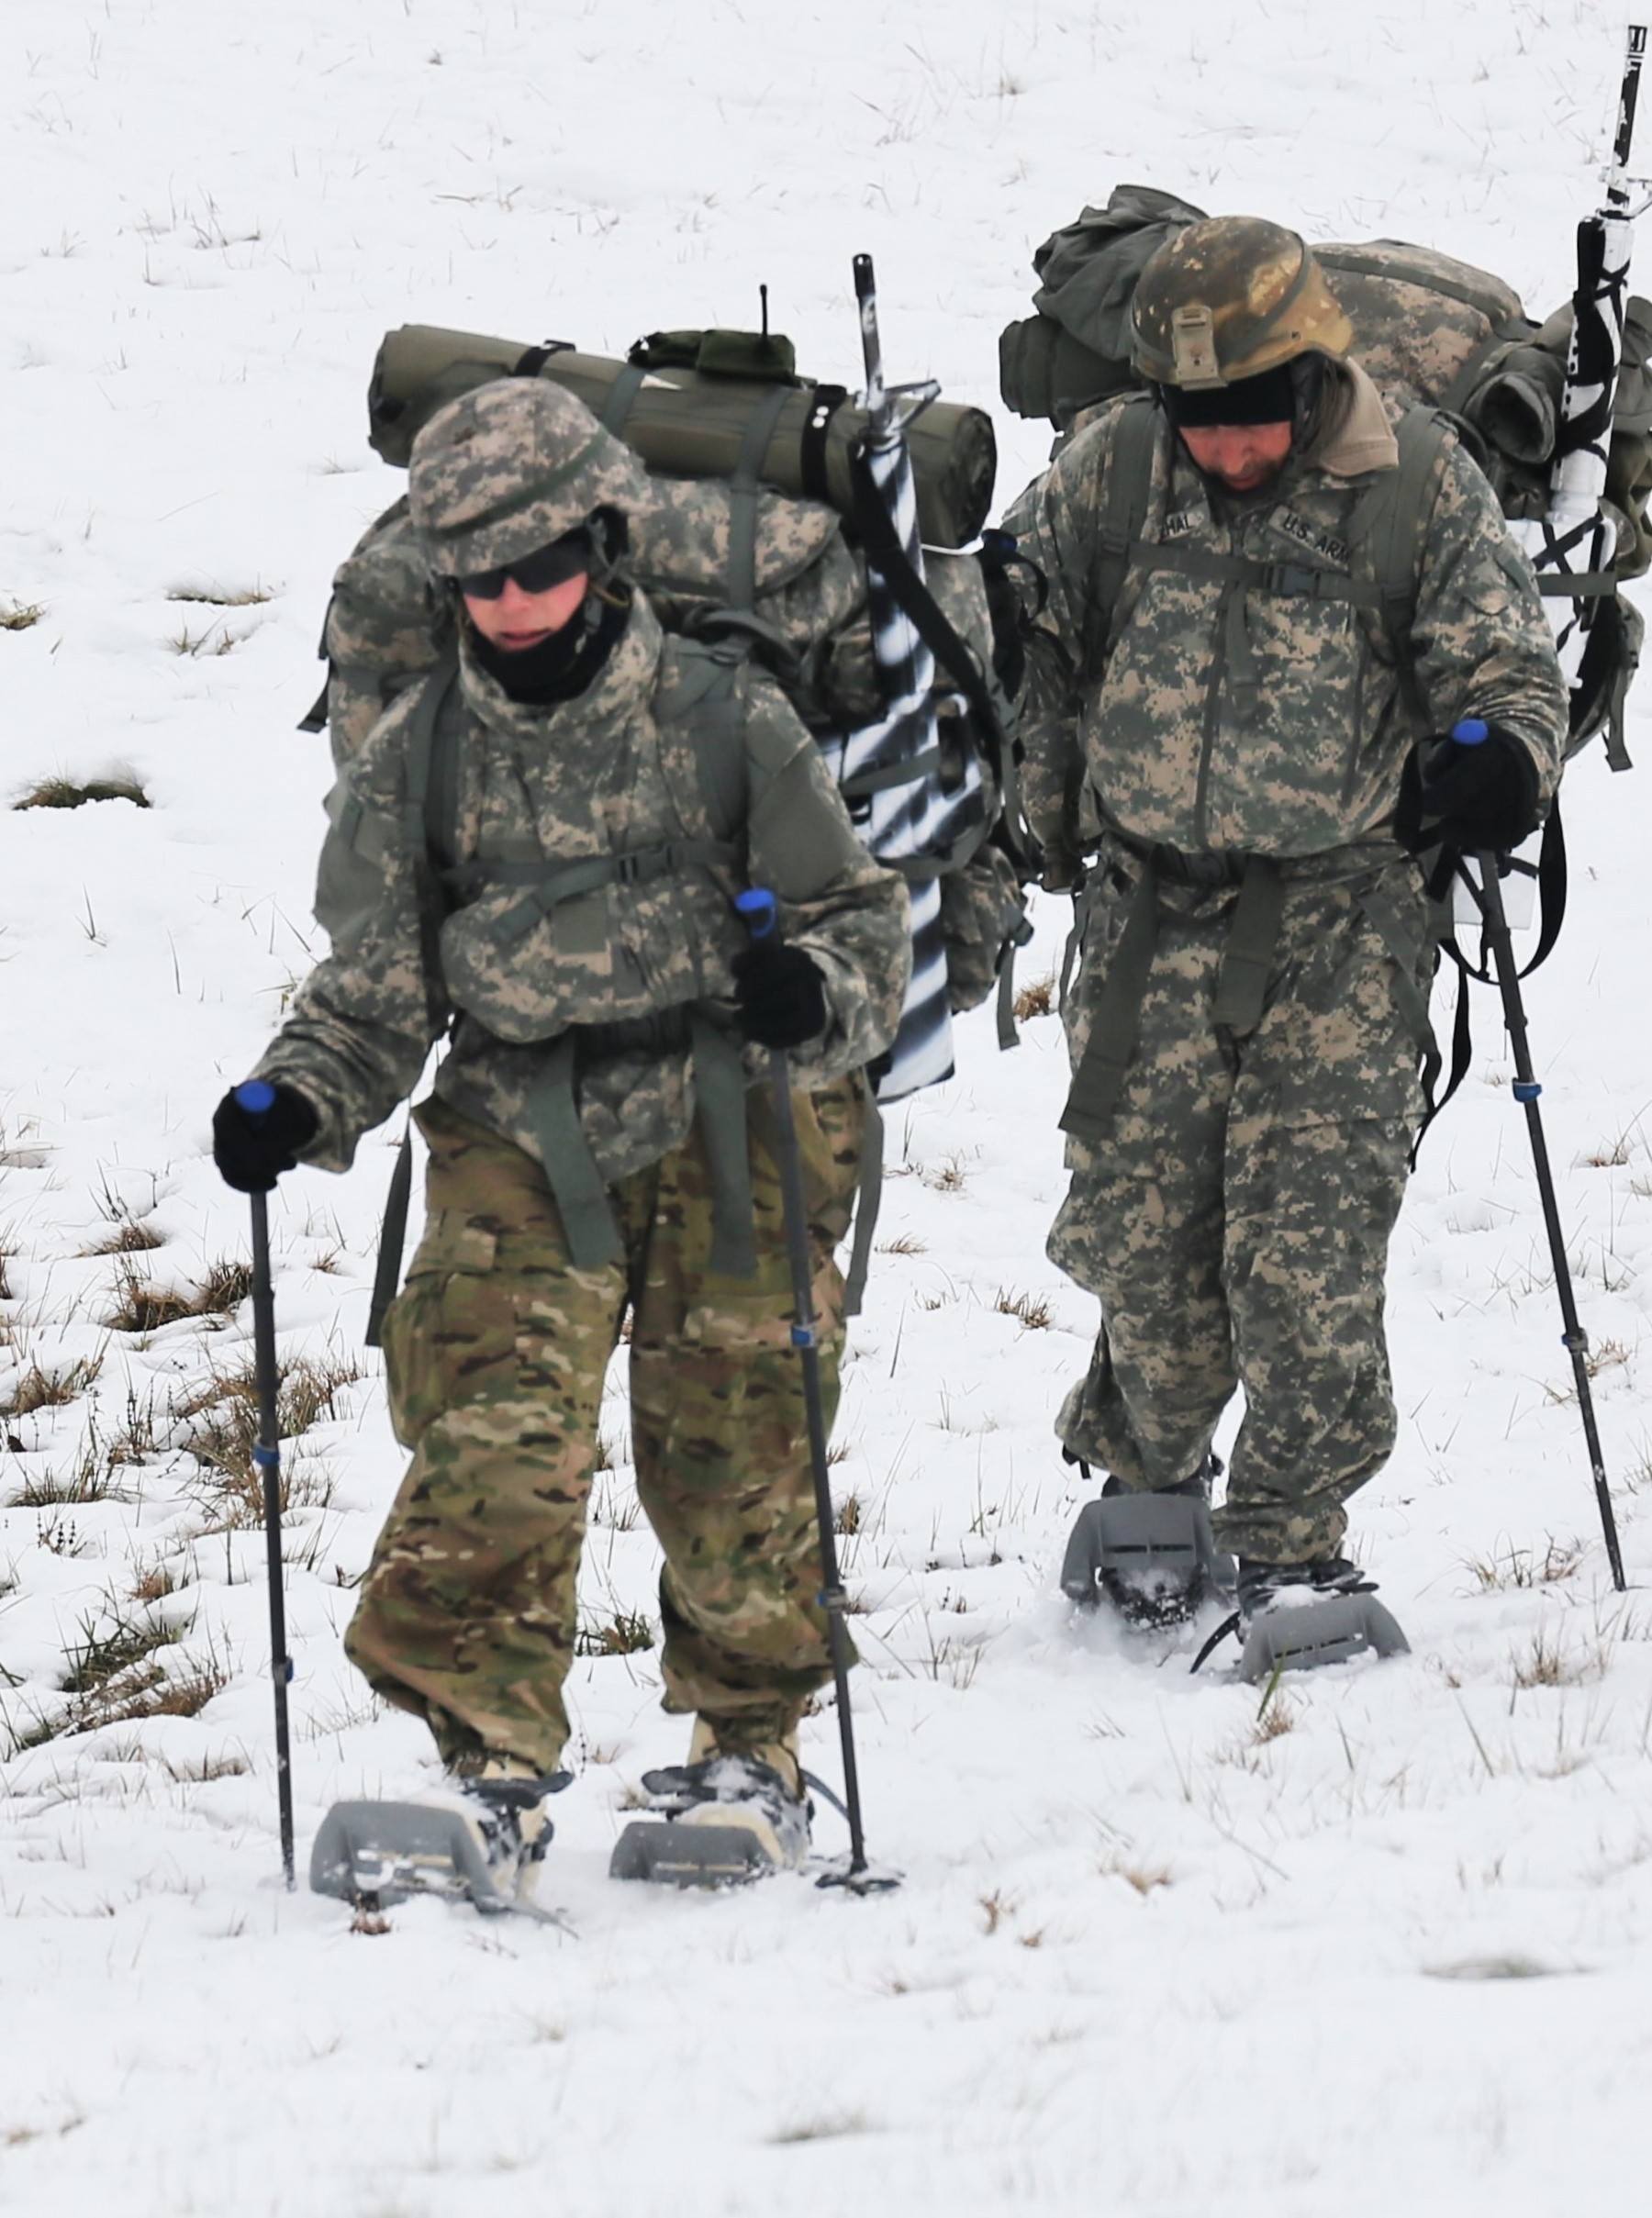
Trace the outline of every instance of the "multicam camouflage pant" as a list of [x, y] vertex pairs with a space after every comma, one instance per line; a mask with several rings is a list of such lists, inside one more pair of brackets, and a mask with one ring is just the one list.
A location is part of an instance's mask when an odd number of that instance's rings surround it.
[[[1345, 1499], [1384, 1464], [1396, 1426], [1382, 1318], [1387, 1249], [1405, 1183], [1410, 1130], [1418, 1108], [1414, 1041], [1398, 1008], [1396, 965], [1348, 886], [1292, 886], [1260, 1023], [1242, 1039], [1215, 1025], [1211, 1012], [1234, 896], [1170, 891], [1143, 1007], [1136, 1048], [1109, 1132], [1098, 1144], [1069, 1141], [1070, 1189], [1050, 1235], [1050, 1256], [1101, 1301], [1102, 1322], [1088, 1373], [1068, 1394], [1056, 1423], [1066, 1446], [1135, 1488], [1172, 1487], [1198, 1470], [1235, 1385], [1244, 1385], [1247, 1407], [1215, 1529], [1223, 1546], [1258, 1561], [1296, 1562], [1334, 1552], [1346, 1531]], [[1069, 1043], [1077, 1061], [1130, 899], [1117, 866], [1089, 910], [1079, 989], [1068, 998]], [[1421, 945], [1425, 920], [1414, 880], [1402, 867], [1383, 873], [1382, 893]]]
[[[418, 1112], [430, 1148], [427, 1232], [384, 1331], [392, 1417], [414, 1458], [377, 1545], [346, 1641], [347, 1654], [385, 1698], [426, 1718], [449, 1764], [497, 1751], [553, 1769], [570, 1731], [561, 1691], [574, 1653], [576, 1577], [596, 1455], [597, 1423], [606, 1368], [629, 1311], [632, 1435], [639, 1497], [665, 1554], [661, 1586], [665, 1709], [708, 1717], [724, 1744], [752, 1744], [786, 1733], [831, 1671], [798, 1359], [789, 1344], [790, 1284], [766, 1098], [748, 1096], [759, 1262], [755, 1281], [710, 1274], [711, 1187], [698, 1132], [658, 1163], [610, 1187], [627, 1263], [591, 1272], [573, 1267], [541, 1168], [515, 1146], [433, 1101]], [[863, 1123], [858, 1084], [851, 1079], [795, 1101], [811, 1218], [829, 1421], [835, 1399], [843, 1288], [831, 1253], [847, 1226]]]

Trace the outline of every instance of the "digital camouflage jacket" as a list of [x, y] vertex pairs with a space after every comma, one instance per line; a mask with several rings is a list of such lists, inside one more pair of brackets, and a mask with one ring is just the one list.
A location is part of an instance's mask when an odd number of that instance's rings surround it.
[[[408, 769], [452, 676], [452, 663], [401, 692], [345, 766], [330, 797], [316, 906], [333, 949], [304, 984], [258, 1072], [303, 1091], [321, 1120], [307, 1159], [331, 1169], [347, 1168], [356, 1145], [415, 1086], [430, 1046], [452, 1023], [452, 1043], [434, 1081], [440, 1098], [549, 1165], [560, 1143], [546, 1089], [547, 1066], [574, 1054], [572, 1097], [597, 1171], [609, 1182], [656, 1160], [688, 1135], [698, 1100], [691, 1031], [735, 1059], [731, 960], [744, 942], [731, 897], [751, 883], [780, 896], [783, 930], [822, 970], [830, 1020], [822, 1036], [793, 1054], [798, 1085], [809, 1088], [869, 1062], [894, 1036], [910, 962], [904, 884], [865, 854], [815, 744], [774, 683], [748, 664], [721, 670], [722, 719], [737, 744], [720, 744], [720, 794], [707, 771], [714, 736], [692, 697], [706, 690], [707, 652], [667, 638], [641, 594], [611, 655], [585, 694], [546, 710], [515, 705], [462, 646], [449, 713], [461, 720], [452, 868], [432, 872]], [[756, 1083], [767, 1057], [746, 1047], [742, 1076]]]
[[[1568, 712], [1565, 687], [1531, 568], [1508, 532], [1491, 489], [1449, 432], [1439, 440], [1423, 500], [1410, 634], [1412, 687], [1379, 619], [1346, 590], [1360, 587], [1359, 507], [1400, 456], [1393, 431], [1401, 415], [1354, 364], [1335, 364], [1326, 420], [1309, 450], [1256, 496], [1215, 493], [1159, 418], [1146, 518], [1114, 607], [1106, 607], [1103, 528], [1115, 445], [1126, 401], [1080, 430], [1019, 505], [1013, 522], [1049, 588], [1030, 649], [1030, 689], [1022, 718], [1025, 797], [1033, 827], [1058, 860], [1091, 847], [1104, 820], [1135, 842], [1163, 844], [1186, 855], [1249, 854], [1339, 869], [1394, 857], [1390, 826], [1403, 760], [1414, 740], [1471, 715], [1501, 724], [1530, 748], [1546, 800], [1557, 779]], [[1235, 555], [1258, 567], [1237, 583]]]

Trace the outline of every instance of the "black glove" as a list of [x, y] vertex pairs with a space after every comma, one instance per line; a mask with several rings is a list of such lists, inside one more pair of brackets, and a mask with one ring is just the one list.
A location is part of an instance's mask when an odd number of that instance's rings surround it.
[[1528, 837], [1537, 824], [1539, 781], [1535, 764], [1524, 743], [1496, 724], [1466, 719], [1449, 736], [1422, 740], [1412, 750], [1403, 767], [1395, 820], [1395, 837], [1412, 854], [1439, 844], [1466, 854], [1486, 850], [1505, 853]]
[[241, 1106], [233, 1088], [223, 1098], [213, 1114], [213, 1157], [221, 1176], [232, 1188], [247, 1194], [269, 1193], [281, 1174], [296, 1167], [298, 1153], [317, 1135], [318, 1117], [308, 1099], [289, 1085], [275, 1081], [270, 1086], [273, 1099], [266, 1111], [255, 1114]]
[[801, 1045], [824, 1031], [828, 1014], [821, 971], [812, 958], [799, 948], [770, 939], [754, 942], [734, 957], [731, 965], [736, 983], [736, 999], [742, 1029], [746, 1038], [770, 1049], [788, 1049]]

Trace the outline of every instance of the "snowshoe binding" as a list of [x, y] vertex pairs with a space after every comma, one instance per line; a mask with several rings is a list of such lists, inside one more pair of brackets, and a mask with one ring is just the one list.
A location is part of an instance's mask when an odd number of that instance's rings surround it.
[[1327, 1557], [1297, 1564], [1279, 1565], [1240, 1559], [1237, 1611], [1205, 1644], [1193, 1666], [1196, 1671], [1220, 1641], [1233, 1632], [1243, 1643], [1236, 1676], [1253, 1684], [1266, 1682], [1281, 1671], [1309, 1669], [1346, 1662], [1367, 1653], [1381, 1658], [1410, 1652], [1408, 1640], [1391, 1613], [1374, 1599], [1377, 1587], [1344, 1557]]
[[541, 1775], [514, 1758], [490, 1758], [475, 1774], [451, 1775], [451, 1790], [424, 1802], [356, 1801], [336, 1804], [323, 1821], [311, 1851], [311, 1890], [347, 1900], [370, 1912], [422, 1893], [471, 1903], [484, 1913], [517, 1912], [552, 1923], [558, 1920], [533, 1901], [532, 1891], [553, 1830], [544, 1806], [545, 1798], [570, 1784], [570, 1774]]
[[1127, 1624], [1145, 1630], [1186, 1622], [1212, 1593], [1233, 1590], [1233, 1563], [1215, 1544], [1209, 1507], [1211, 1484], [1221, 1466], [1212, 1454], [1196, 1474], [1174, 1488], [1151, 1491], [1126, 1488], [1115, 1477], [1106, 1479], [1100, 1497], [1082, 1509], [1068, 1543], [1060, 1579], [1064, 1593], [1085, 1607], [1109, 1601]]
[[660, 1822], [638, 1821], [627, 1826], [611, 1853], [609, 1877], [660, 1885], [716, 1889], [742, 1885], [780, 1871], [803, 1869], [810, 1850], [810, 1806], [805, 1796], [796, 1744], [790, 1737], [749, 1750], [720, 1750], [704, 1722], [697, 1723], [688, 1763], [645, 1773], [642, 1781]]

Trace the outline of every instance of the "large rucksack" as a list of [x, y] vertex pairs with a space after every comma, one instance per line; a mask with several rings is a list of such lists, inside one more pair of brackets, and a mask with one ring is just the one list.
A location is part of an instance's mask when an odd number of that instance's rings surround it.
[[[821, 499], [791, 497], [766, 481], [793, 474], [777, 436], [810, 392], [789, 375], [789, 349], [765, 334], [670, 334], [640, 343], [629, 366], [563, 351], [528, 350], [459, 333], [392, 333], [375, 365], [369, 403], [376, 446], [405, 462], [415, 431], [445, 400], [500, 374], [552, 375], [567, 364], [643, 460], [730, 464], [729, 474], [679, 475], [651, 470], [651, 504], [630, 518], [626, 567], [671, 633], [747, 650], [778, 681], [807, 726], [821, 739], [869, 723], [882, 709], [873, 655], [862, 539], [877, 518], [856, 516], [860, 480], [833, 461], [821, 484], [852, 515]], [[1036, 864], [1019, 806], [1011, 708], [995, 675], [993, 628], [981, 568], [974, 555], [926, 549], [923, 582], [909, 571], [897, 588], [936, 657], [943, 779], [970, 755], [981, 770], [982, 807], [944, 855], [907, 867], [940, 876], [953, 1011], [977, 1007], [999, 982], [999, 1040], [1013, 1042], [1011, 954], [1031, 935], [1020, 888]], [[376, 519], [336, 574], [321, 645], [329, 680], [304, 728], [329, 726], [336, 761], [346, 762], [397, 693], [432, 668], [452, 645], [451, 602], [428, 572], [403, 499]], [[916, 461], [920, 500], [950, 536], [977, 528], [991, 494], [990, 426], [978, 411], [935, 407], [917, 420], [941, 416]], [[714, 373], [677, 370], [668, 385], [654, 364], [690, 358], [734, 364]], [[824, 411], [826, 433], [841, 436], [842, 396]], [[866, 801], [852, 779], [843, 788], [854, 817]], [[690, 439], [696, 405], [706, 410], [706, 435]]]
[[[1572, 318], [1569, 302], [1541, 326], [1527, 316], [1519, 296], [1499, 277], [1432, 250], [1392, 240], [1313, 247], [1355, 330], [1353, 353], [1380, 387], [1446, 416], [1513, 520], [1546, 513]], [[1138, 381], [1130, 362], [1130, 310], [1136, 282], [1152, 252], [1204, 211], [1150, 187], [1124, 185], [1045, 241], [1032, 260], [1041, 281], [1032, 318], [1009, 326], [1000, 339], [1000, 382], [1005, 404], [1021, 416], [1047, 418], [1064, 439]], [[1618, 524], [1613, 582], [1640, 576], [1652, 563], [1646, 507], [1652, 485], [1652, 303], [1629, 301], [1610, 454], [1607, 498]], [[1569, 752], [1604, 730], [1612, 766], [1628, 767], [1622, 730], [1624, 697], [1637, 663], [1643, 627], [1634, 605], [1614, 593], [1602, 601], [1572, 705]]]

